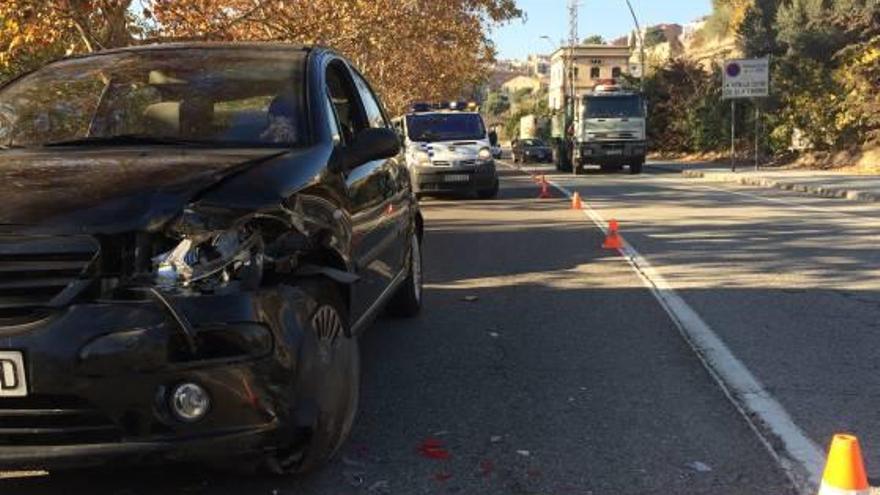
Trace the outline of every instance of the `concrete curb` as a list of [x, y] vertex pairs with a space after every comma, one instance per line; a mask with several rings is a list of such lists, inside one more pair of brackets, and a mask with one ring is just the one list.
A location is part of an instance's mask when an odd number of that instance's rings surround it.
[[786, 181], [757, 176], [751, 176], [731, 173], [715, 172], [705, 172], [697, 170], [683, 170], [682, 175], [687, 178], [695, 178], [715, 182], [731, 182], [745, 185], [799, 192], [823, 197], [865, 202], [880, 202], [880, 194], [870, 193], [865, 191]]

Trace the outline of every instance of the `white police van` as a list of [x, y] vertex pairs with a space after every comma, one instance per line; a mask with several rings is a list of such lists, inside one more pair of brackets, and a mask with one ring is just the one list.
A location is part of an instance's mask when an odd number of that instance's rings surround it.
[[414, 105], [410, 112], [394, 120], [394, 124], [403, 139], [407, 164], [413, 180], [413, 188], [418, 195], [433, 194], [472, 194], [482, 199], [489, 199], [498, 196], [499, 182], [488, 132], [481, 115], [475, 111], [457, 111], [463, 106], [454, 104], [441, 110], [427, 105]]

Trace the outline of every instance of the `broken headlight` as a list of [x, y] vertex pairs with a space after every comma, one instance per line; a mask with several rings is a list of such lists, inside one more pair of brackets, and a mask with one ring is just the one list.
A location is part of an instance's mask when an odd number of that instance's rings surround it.
[[258, 279], [262, 271], [262, 240], [260, 234], [245, 227], [241, 227], [214, 233], [189, 233], [182, 236], [175, 247], [154, 257], [152, 261], [156, 285], [163, 288], [182, 288], [196, 287], [204, 289], [212, 289], [227, 285], [234, 281], [253, 282]]

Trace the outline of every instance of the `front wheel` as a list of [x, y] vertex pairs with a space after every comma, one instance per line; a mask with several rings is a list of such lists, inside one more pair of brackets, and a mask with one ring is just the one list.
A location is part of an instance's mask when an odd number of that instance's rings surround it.
[[288, 426], [298, 440], [294, 443], [283, 445], [265, 460], [269, 470], [277, 474], [304, 474], [323, 466], [336, 454], [349, 435], [358, 407], [361, 373], [359, 344], [356, 336], [350, 336], [346, 304], [338, 286], [330, 281], [316, 280], [305, 283], [302, 287], [316, 302], [301, 344], [294, 391], [295, 403], [289, 413]]
[[422, 306], [423, 288], [423, 276], [421, 242], [417, 234], [413, 233], [410, 240], [409, 258], [409, 271], [406, 279], [397, 291], [391, 300], [388, 307], [388, 312], [394, 316], [405, 317], [412, 317], [417, 315], [420, 311]]
[[630, 165], [629, 171], [631, 175], [637, 175], [642, 173], [644, 162], [640, 161], [641, 162], [637, 162]]

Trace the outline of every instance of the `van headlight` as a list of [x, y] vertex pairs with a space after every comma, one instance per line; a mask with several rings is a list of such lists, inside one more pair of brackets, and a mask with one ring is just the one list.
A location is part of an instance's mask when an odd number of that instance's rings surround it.
[[425, 151], [420, 150], [415, 152], [413, 156], [414, 156], [414, 160], [416, 165], [421, 166], [430, 166], [431, 162], [430, 155]]
[[479, 151], [477, 156], [479, 160], [485, 161], [489, 161], [493, 158], [492, 153], [490, 148], [481, 148]]
[[259, 233], [245, 227], [239, 227], [219, 232], [201, 233], [189, 233], [183, 236], [175, 247], [169, 251], [159, 254], [152, 259], [153, 270], [156, 286], [167, 289], [195, 287], [210, 289], [228, 284], [235, 279], [253, 279], [249, 275], [260, 277], [262, 270], [262, 255], [263, 247], [262, 238]]

